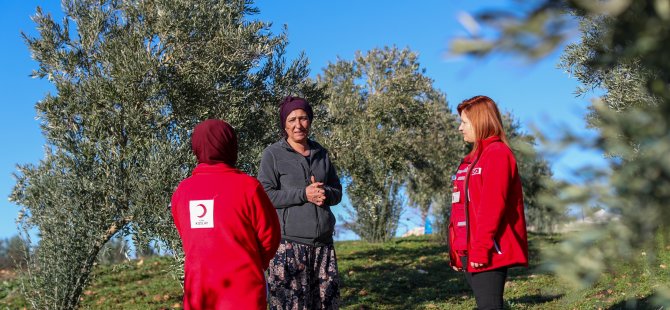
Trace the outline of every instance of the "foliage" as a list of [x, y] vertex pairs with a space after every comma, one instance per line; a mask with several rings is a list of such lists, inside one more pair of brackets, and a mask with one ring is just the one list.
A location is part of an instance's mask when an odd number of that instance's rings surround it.
[[[562, 197], [565, 204], [597, 204], [620, 213], [621, 219], [579, 234], [567, 240], [555, 255], [554, 266], [560, 274], [579, 281], [582, 285], [592, 284], [607, 270], [615, 270], [619, 267], [618, 260], [622, 258], [634, 263], [642, 252], [654, 257], [654, 241], [659, 234], [666, 242], [670, 236], [667, 223], [670, 213], [667, 202], [670, 197], [670, 162], [667, 155], [670, 150], [670, 62], [666, 55], [670, 44], [670, 5], [668, 1], [652, 0], [568, 1], [565, 7], [558, 8], [559, 1], [546, 0], [528, 14], [512, 17], [517, 24], [530, 25], [537, 14], [547, 14], [564, 17], [562, 9], [567, 8], [583, 17], [582, 42], [569, 47], [564, 57], [564, 66], [570, 67], [587, 88], [602, 87], [607, 92], [603, 99], [594, 101], [590, 123], [598, 127], [601, 136], [594, 141], [587, 141], [572, 134], [566, 134], [566, 140], [599, 150], [609, 156], [610, 170], [590, 171], [587, 177], [588, 187], [569, 186], [561, 190], [566, 194]], [[532, 48], [504, 49], [504, 42], [514, 41], [515, 37], [503, 31], [486, 40], [488, 49], [478, 51], [483, 53], [499, 50], [534, 54]], [[539, 39], [556, 32], [556, 28], [540, 28]], [[670, 298], [666, 285], [658, 291], [666, 292], [665, 305]]]
[[130, 251], [128, 244], [125, 239], [120, 237], [116, 237], [109, 240], [103, 247], [98, 255], [97, 261], [104, 264], [119, 263], [129, 259]]
[[551, 204], [551, 200], [542, 200], [541, 197], [546, 194], [555, 192], [555, 185], [556, 181], [552, 178], [552, 173], [547, 162], [536, 150], [536, 140], [534, 136], [523, 131], [519, 122], [510, 112], [503, 115], [503, 126], [516, 158], [519, 172], [521, 176], [524, 199], [525, 215], [529, 229], [538, 232], [553, 232], [555, 226], [565, 220], [565, 212], [563, 208]]
[[447, 105], [442, 106], [436, 105], [430, 113], [428, 119], [433, 121], [426, 121], [420, 129], [421, 133], [417, 138], [416, 144], [420, 155], [412, 158], [406, 189], [410, 206], [418, 208], [424, 221], [432, 207], [434, 214], [447, 213], [451, 206], [451, 176], [461, 159], [467, 151], [467, 146], [458, 130], [457, 115], [452, 114]]
[[435, 231], [443, 237], [445, 243], [448, 239], [448, 226], [451, 207], [452, 181], [451, 177], [458, 166], [462, 157], [469, 151], [458, 130], [458, 123], [455, 115], [448, 111], [448, 107], [444, 106], [433, 112], [435, 121], [431, 122], [421, 129], [426, 131], [418, 139], [417, 144], [421, 150], [422, 156], [415, 157], [412, 161], [406, 188], [409, 205], [420, 210], [424, 223], [431, 209], [435, 217]]
[[[581, 96], [595, 89], [606, 91], [599, 99], [605, 105], [611, 110], [622, 113], [626, 112], [630, 107], [641, 107], [658, 104], [657, 99], [650, 94], [645, 83], [654, 76], [652, 67], [648, 69], [641, 66], [640, 59], [632, 59], [628, 61], [615, 63], [611, 67], [599, 66], [601, 53], [597, 52], [599, 49], [608, 48], [606, 44], [612, 34], [611, 28], [614, 22], [613, 17], [600, 15], [584, 15], [576, 17], [580, 20], [579, 26], [581, 35], [580, 41], [567, 45], [561, 57], [559, 67], [579, 80], [582, 85], [577, 89], [576, 94]], [[588, 124], [597, 129], [601, 127], [600, 120], [596, 111], [591, 106], [591, 111], [587, 118]]]
[[24, 241], [21, 237], [17, 235], [0, 241], [0, 270], [19, 269], [24, 268], [27, 260], [26, 257], [28, 254], [28, 250]]
[[321, 94], [313, 83], [305, 83], [307, 61], [302, 57], [288, 64], [283, 57], [286, 40], [285, 35], [273, 36], [266, 23], [248, 19], [258, 11], [247, 1], [110, 1], [62, 1], [65, 17], [60, 24], [39, 8], [33, 18], [39, 32], [38, 38], [23, 36], [39, 66], [32, 76], [48, 79], [57, 89], [35, 105], [46, 142], [44, 157], [38, 165], [20, 165], [11, 199], [23, 207], [18, 220], [24, 231], [24, 237], [30, 242], [30, 233], [38, 232], [39, 247], [31, 243], [33, 255], [23, 284], [28, 302], [35, 308], [76, 308], [100, 251], [111, 238], [131, 236], [137, 248], [141, 248], [156, 238], [180, 259], [180, 245], [169, 211], [169, 198], [176, 184], [188, 174], [195, 162], [189, 151], [189, 130], [198, 122], [208, 118], [223, 118], [235, 127], [240, 138], [239, 168], [254, 174], [261, 150], [273, 140], [276, 124], [265, 120], [275, 117], [278, 99], [289, 93], [300, 93], [311, 99]]
[[[420, 70], [417, 56], [407, 49], [388, 48], [369, 51], [366, 55], [358, 53], [354, 61], [341, 60], [328, 66], [319, 81], [326, 89], [329, 98], [322, 108], [325, 119], [317, 128], [322, 140], [329, 148], [346, 181], [348, 194], [354, 211], [347, 226], [364, 239], [370, 241], [385, 241], [394, 235], [402, 208], [401, 191], [407, 195], [409, 205], [420, 210], [424, 219], [432, 207], [437, 216], [439, 231], [446, 233], [450, 209], [451, 187], [451, 175], [468, 148], [457, 129], [458, 124], [456, 115], [452, 114], [442, 93], [432, 87], [432, 81]], [[515, 148], [519, 151], [519, 163], [524, 182], [524, 190], [532, 221], [542, 229], [558, 218], [556, 214], [537, 201], [536, 197], [551, 177], [548, 166], [534, 151], [534, 138], [521, 132], [519, 124], [508, 115], [505, 124]]]
[[[565, 15], [567, 3], [572, 1], [556, 0], [529, 1], [527, 2], [515, 1], [514, 10], [495, 9], [485, 10], [467, 18], [462, 18], [462, 24], [468, 31], [469, 37], [456, 37], [450, 44], [450, 52], [457, 54], [465, 54], [482, 57], [494, 52], [505, 52], [520, 53], [531, 58], [537, 58], [545, 56], [553, 51], [569, 37], [573, 26], [573, 21], [569, 16]], [[586, 2], [591, 0], [572, 0], [576, 2]], [[481, 31], [482, 25], [487, 26], [486, 31]]]
[[[417, 55], [408, 49], [400, 50], [394, 46], [381, 49], [374, 49], [364, 54], [358, 52], [353, 61], [339, 60], [329, 65], [318, 79], [319, 83], [325, 87], [328, 97], [323, 107], [328, 113], [319, 130], [320, 139], [328, 147], [337, 166], [345, 180], [347, 194], [353, 206], [352, 219], [347, 225], [363, 239], [376, 242], [388, 240], [395, 235], [403, 204], [401, 190], [405, 184], [413, 162], [424, 159], [429, 150], [420, 143], [425, 141], [424, 136], [429, 129], [446, 127], [443, 121], [449, 117], [445, 115], [446, 101], [445, 95], [433, 88], [431, 79], [425, 76], [425, 70], [420, 68]], [[432, 143], [443, 143], [446, 141], [432, 141]]]

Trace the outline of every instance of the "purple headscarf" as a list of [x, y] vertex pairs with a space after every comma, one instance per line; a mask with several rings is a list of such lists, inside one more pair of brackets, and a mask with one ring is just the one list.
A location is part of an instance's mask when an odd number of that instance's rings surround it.
[[280, 131], [285, 138], [287, 134], [284, 129], [285, 127], [286, 119], [293, 110], [300, 109], [304, 110], [307, 114], [307, 115], [311, 123], [313, 116], [313, 111], [309, 103], [305, 99], [298, 97], [287, 96], [282, 100], [280, 107]]
[[199, 163], [213, 164], [224, 163], [230, 166], [235, 167], [238, 153], [238, 143], [236, 134], [234, 128], [225, 121], [216, 119], [208, 119], [196, 125], [192, 134], [191, 143], [192, 149]]

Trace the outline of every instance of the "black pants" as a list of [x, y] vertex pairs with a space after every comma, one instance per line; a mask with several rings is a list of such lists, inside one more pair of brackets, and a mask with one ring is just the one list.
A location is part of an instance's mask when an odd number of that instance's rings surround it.
[[[465, 277], [467, 282], [473, 290], [478, 310], [503, 309], [503, 299], [504, 287], [507, 275], [507, 267], [481, 272], [465, 272]], [[460, 257], [464, 267], [468, 265], [467, 257]]]

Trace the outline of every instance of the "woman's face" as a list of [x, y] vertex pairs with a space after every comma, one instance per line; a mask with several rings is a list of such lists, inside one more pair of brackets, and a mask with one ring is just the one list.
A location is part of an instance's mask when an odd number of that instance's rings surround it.
[[474, 129], [466, 113], [463, 111], [460, 116], [461, 120], [461, 122], [459, 126], [459, 130], [463, 136], [464, 141], [471, 143], [474, 143], [476, 140]]
[[311, 124], [308, 115], [304, 110], [300, 109], [293, 110], [287, 117], [285, 124], [285, 130], [287, 134], [287, 139], [292, 142], [301, 143], [305, 143], [309, 133], [309, 128]]

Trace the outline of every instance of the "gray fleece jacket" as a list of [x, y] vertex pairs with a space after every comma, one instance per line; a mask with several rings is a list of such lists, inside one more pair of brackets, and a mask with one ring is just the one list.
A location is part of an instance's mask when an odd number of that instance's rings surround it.
[[[342, 187], [334, 167], [329, 159], [327, 150], [314, 141], [308, 140], [311, 151], [308, 159], [293, 150], [284, 138], [269, 146], [264, 150], [257, 178], [261, 183], [277, 211], [279, 217], [283, 239], [318, 246], [332, 244], [335, 224], [336, 220], [330, 208], [341, 201], [342, 193]], [[311, 175], [315, 177], [316, 181], [324, 183], [326, 199], [321, 207], [307, 201], [305, 188], [310, 184]]]

